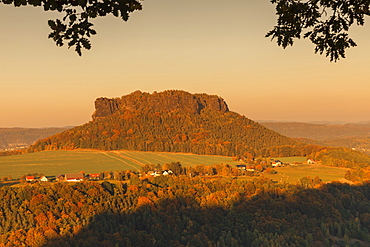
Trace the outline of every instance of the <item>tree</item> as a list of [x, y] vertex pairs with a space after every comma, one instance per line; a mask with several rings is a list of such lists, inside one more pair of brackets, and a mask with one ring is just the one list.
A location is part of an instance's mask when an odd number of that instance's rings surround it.
[[183, 170], [182, 166], [180, 162], [170, 162], [172, 163], [167, 163], [163, 165], [163, 170], [171, 170], [175, 175], [179, 175], [183, 174]]
[[30, 5], [35, 7], [39, 6], [43, 7], [45, 11], [56, 11], [64, 13], [62, 20], [58, 19], [54, 20], [49, 20], [48, 24], [52, 30], [48, 37], [55, 41], [57, 46], [63, 46], [64, 42], [68, 42], [68, 47], [72, 47], [75, 46], [75, 50], [81, 57], [82, 53], [81, 49], [84, 48], [88, 50], [92, 47], [89, 39], [91, 35], [95, 35], [96, 31], [92, 27], [93, 25], [90, 20], [100, 16], [105, 16], [111, 14], [124, 20], [127, 21], [130, 13], [136, 10], [141, 10], [142, 6], [140, 2], [135, 0], [52, 0], [0, 0], [0, 3], [9, 4], [14, 4], [15, 7]]
[[284, 48], [294, 43], [294, 39], [300, 39], [302, 32], [304, 38], [309, 38], [311, 42], [315, 45], [315, 53], [325, 54], [332, 61], [336, 61], [341, 58], [345, 58], [345, 49], [356, 46], [356, 43], [348, 35], [349, 28], [354, 24], [360, 25], [364, 25], [364, 17], [370, 15], [369, 6], [370, 0], [278, 0], [271, 0], [271, 3], [276, 5], [277, 24], [266, 36], [276, 40], [278, 45]]

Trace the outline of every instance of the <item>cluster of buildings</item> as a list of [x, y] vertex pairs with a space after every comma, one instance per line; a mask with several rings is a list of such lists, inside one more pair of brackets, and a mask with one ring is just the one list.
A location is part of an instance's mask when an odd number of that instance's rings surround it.
[[[241, 164], [235, 166], [240, 170], [244, 171], [248, 171], [252, 172], [256, 171], [256, 169], [255, 165]], [[288, 165], [292, 165], [289, 163], [284, 163], [281, 161], [277, 159], [272, 159], [270, 160], [272, 168], [280, 167], [284, 167]], [[319, 161], [312, 159], [307, 159], [306, 163], [309, 164], [315, 164], [319, 162]], [[265, 163], [266, 165], [266, 162]]]
[[[55, 177], [55, 181], [60, 182], [80, 182], [84, 180], [100, 180], [100, 173], [94, 173], [85, 175], [84, 173], [69, 173], [65, 174], [59, 175]], [[25, 176], [25, 181], [29, 183], [38, 182], [43, 182], [54, 181], [54, 177], [52, 178], [44, 176], [37, 177], [35, 176]]]
[[25, 181], [30, 183], [35, 182], [48, 182], [49, 180], [50, 179], [45, 176], [35, 177], [37, 176], [26, 176], [25, 179]]
[[174, 175], [173, 171], [171, 170], [166, 170], [162, 171], [155, 171], [157, 172], [151, 171], [147, 172], [147, 175], [156, 177], [157, 176], [163, 175], [166, 176], [170, 175]]
[[[102, 174], [98, 173], [85, 174], [81, 172], [82, 173], [69, 173], [56, 176], [55, 180], [59, 182], [80, 182], [85, 180], [96, 181], [101, 179], [101, 175]], [[25, 178], [26, 182], [32, 183], [33, 182], [47, 182], [51, 180], [45, 176], [35, 177], [37, 176], [26, 176]], [[162, 171], [151, 171], [147, 172], [147, 175], [152, 176], [159, 176], [163, 175], [165, 176], [170, 175], [174, 175], [173, 171], [169, 170], [166, 170]], [[237, 168], [244, 171], [254, 172], [256, 171], [256, 167], [254, 165], [250, 165], [238, 164], [240, 165], [236, 165]], [[281, 167], [285, 166], [285, 164], [279, 160], [273, 160], [272, 158], [271, 163], [272, 167]], [[312, 159], [308, 159], [306, 164], [314, 164], [318, 162]]]
[[80, 182], [84, 180], [100, 180], [100, 173], [93, 173], [85, 175], [84, 173], [70, 173], [66, 174], [59, 175], [56, 177], [56, 181], [61, 182]]
[[[101, 173], [95, 173], [85, 174], [81, 172], [79, 173], [68, 173], [59, 175], [55, 177], [54, 176], [50, 177], [42, 176], [38, 177], [34, 176], [25, 176], [25, 181], [29, 183], [42, 182], [54, 181], [61, 182], [79, 182], [88, 180], [91, 181], [97, 181], [101, 179]], [[163, 175], [165, 176], [170, 175], [174, 175], [173, 171], [169, 170], [159, 171], [151, 171], [147, 172], [147, 175], [156, 177], [157, 176]]]
[[[255, 172], [256, 170], [256, 166], [254, 165], [249, 165], [239, 164], [241, 165], [236, 165], [236, 167], [240, 170], [244, 171]], [[284, 167], [285, 165], [282, 161], [278, 160], [273, 160], [272, 158], [271, 162], [271, 166], [274, 168], [279, 167]], [[267, 165], [263, 166], [263, 170], [267, 167], [265, 166]]]

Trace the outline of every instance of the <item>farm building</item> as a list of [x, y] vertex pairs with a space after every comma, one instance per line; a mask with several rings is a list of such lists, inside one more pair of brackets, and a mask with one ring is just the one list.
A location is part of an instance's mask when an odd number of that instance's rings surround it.
[[246, 170], [250, 172], [254, 172], [255, 170], [255, 166], [251, 165], [248, 165], [246, 168]]
[[91, 180], [99, 180], [100, 178], [100, 173], [90, 173], [92, 174], [88, 174], [87, 177]]
[[175, 174], [171, 171], [173, 170], [164, 170], [163, 172], [162, 170], [162, 175], [166, 176], [168, 175], [172, 175]]
[[148, 171], [147, 174], [148, 175], [157, 177], [155, 176], [159, 176], [162, 175], [162, 172], [155, 171], [157, 172], [152, 171]]
[[237, 168], [241, 170], [246, 170], [246, 165], [236, 165]]
[[155, 171], [157, 172], [152, 171], [148, 171], [147, 174], [148, 175], [156, 177], [159, 176], [163, 175], [166, 176], [170, 175], [174, 175], [173, 171], [171, 170], [165, 170], [163, 171]]
[[312, 159], [308, 159], [307, 162], [307, 164], [315, 164], [316, 162], [316, 161]]
[[32, 182], [36, 181], [35, 177], [33, 176], [26, 176], [26, 181], [28, 182]]
[[283, 165], [283, 163], [279, 160], [275, 160], [272, 162], [272, 166], [275, 167], [279, 167]]
[[65, 174], [65, 181], [70, 182], [79, 182], [83, 180], [84, 179], [84, 175], [81, 173], [71, 173], [69, 174]]
[[57, 175], [56, 177], [56, 181], [61, 182], [63, 182], [65, 179], [65, 175]]

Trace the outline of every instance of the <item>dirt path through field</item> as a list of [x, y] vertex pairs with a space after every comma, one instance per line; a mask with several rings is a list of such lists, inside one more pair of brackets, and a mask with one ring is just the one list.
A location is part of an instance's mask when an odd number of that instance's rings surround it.
[[126, 157], [122, 155], [117, 154], [116, 152], [112, 152], [108, 153], [109, 152], [103, 152], [103, 154], [111, 158], [119, 161], [123, 163], [128, 166], [132, 167], [136, 170], [139, 170], [139, 168], [133, 165], [129, 164], [123, 160], [117, 157], [114, 156], [118, 156], [124, 159], [126, 159], [132, 161], [132, 162], [141, 166], [141, 163], [136, 161], [135, 160], [128, 157]]
[[111, 153], [115, 153], [113, 154], [124, 159], [130, 160], [131, 161], [136, 164], [140, 166], [140, 167], [144, 165], [144, 163], [140, 162], [139, 161], [132, 158], [116, 151], [112, 151]]

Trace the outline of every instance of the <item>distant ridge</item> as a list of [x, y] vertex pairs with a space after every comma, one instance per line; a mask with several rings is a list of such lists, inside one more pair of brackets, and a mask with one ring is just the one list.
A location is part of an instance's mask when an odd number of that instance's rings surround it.
[[366, 125], [370, 124], [370, 121], [349, 122], [347, 121], [287, 121], [269, 120], [256, 120], [257, 122], [262, 123], [298, 123], [309, 124], [313, 124], [332, 125], [344, 125], [348, 124], [359, 125]]
[[303, 147], [299, 142], [270, 130], [255, 122], [239, 114], [229, 111], [227, 104], [221, 97], [215, 95], [201, 94], [193, 94], [178, 90], [169, 90], [163, 92], [145, 93], [137, 91], [119, 98], [98, 98], [95, 102], [95, 111], [92, 116], [93, 120], [85, 124], [38, 142], [29, 148], [30, 152], [45, 150], [88, 148], [104, 150], [117, 150], [122, 149], [127, 150], [192, 153], [197, 154], [207, 154], [231, 156], [240, 155], [251, 157], [263, 155], [297, 155], [305, 154], [305, 150], [297, 150], [297, 146]]
[[316, 124], [308, 123], [286, 122], [266, 122], [261, 124], [277, 132], [292, 138], [296, 138], [300, 141], [309, 144], [337, 147], [343, 147], [362, 152], [370, 155], [370, 123], [366, 122], [341, 124]]
[[348, 124], [316, 124], [312, 123], [292, 122], [261, 122], [261, 124], [268, 128], [273, 130], [286, 136], [293, 138], [305, 138], [312, 139], [320, 141], [325, 141], [335, 139], [353, 137], [359, 137], [370, 136], [370, 124], [354, 124], [356, 123]]
[[73, 127], [60, 127], [38, 128], [25, 128], [15, 127], [13, 128], [0, 128], [0, 151], [5, 150], [14, 150], [26, 148], [38, 140], [42, 139], [47, 137], [64, 131]]

